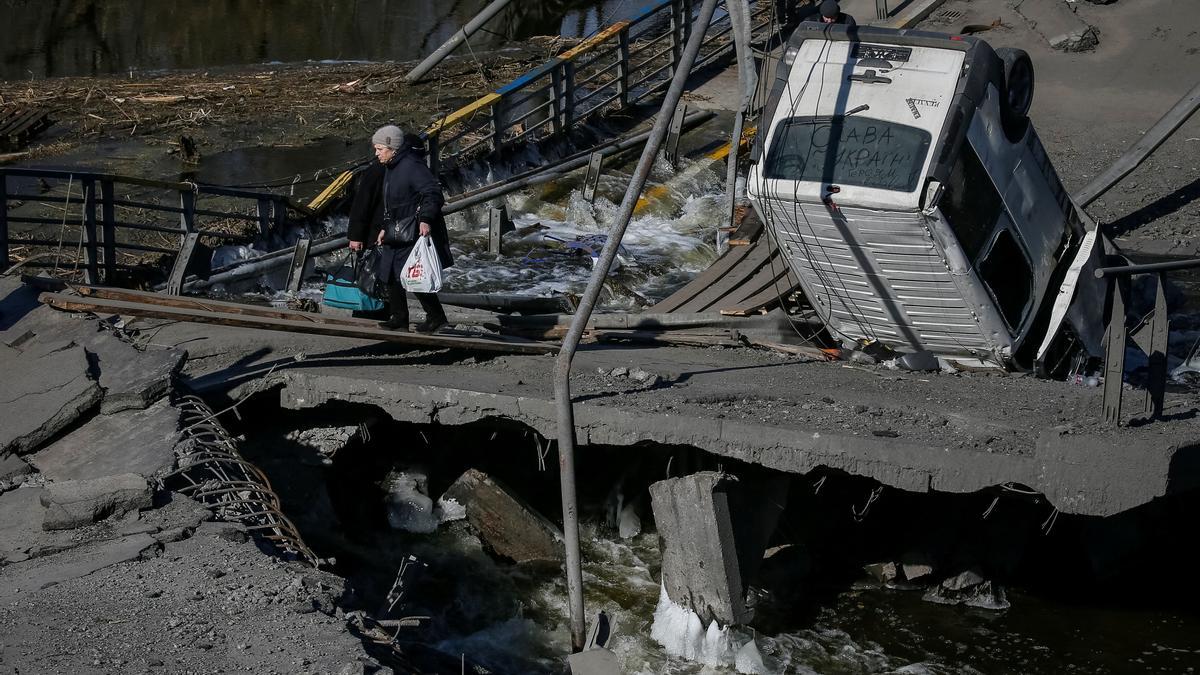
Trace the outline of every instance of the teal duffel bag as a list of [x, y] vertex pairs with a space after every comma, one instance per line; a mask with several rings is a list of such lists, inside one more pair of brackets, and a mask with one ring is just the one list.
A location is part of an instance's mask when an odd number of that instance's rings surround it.
[[357, 280], [357, 268], [360, 263], [360, 258], [352, 251], [335, 273], [327, 274], [323, 300], [323, 304], [336, 308], [367, 312], [378, 311], [386, 305], [382, 300], [370, 296], [358, 287]]

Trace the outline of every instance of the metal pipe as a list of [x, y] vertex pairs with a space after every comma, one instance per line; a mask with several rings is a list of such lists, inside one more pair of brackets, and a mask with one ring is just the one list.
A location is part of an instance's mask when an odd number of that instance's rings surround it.
[[1107, 277], [1125, 276], [1144, 273], [1155, 273], [1187, 269], [1200, 268], [1200, 259], [1187, 259], [1172, 261], [1132, 265], [1097, 268], [1094, 272], [1095, 277], [1099, 279]]
[[405, 76], [405, 81], [413, 84], [435, 67], [469, 37], [509, 4], [510, 0], [494, 0], [481, 11], [450, 38], [425, 59]]
[[1103, 194], [1135, 169], [1200, 108], [1200, 83], [1198, 83], [1143, 135], [1133, 148], [1120, 157], [1111, 167], [1091, 181], [1072, 197], [1080, 207], [1085, 207]]
[[574, 417], [570, 389], [570, 376], [574, 356], [640, 195], [646, 183], [685, 87], [686, 82], [717, 4], [717, 0], [704, 0], [663, 101], [621, 205], [619, 214], [610, 231], [571, 325], [564, 339], [555, 365], [554, 384], [557, 413], [558, 446], [567, 580], [573, 653], [584, 648], [585, 632], [582, 578], [575, 476], [575, 436]]
[[[726, 173], [726, 190], [728, 201], [728, 222], [721, 222], [722, 225], [734, 226], [738, 199], [736, 187], [741, 141], [746, 113], [750, 111], [754, 95], [758, 85], [751, 43], [750, 11], [747, 0], [727, 0], [726, 7], [730, 17], [738, 69], [738, 80], [741, 97], [738, 108], [734, 116], [730, 153], [727, 158]], [[724, 253], [729, 236], [724, 230], [718, 228], [716, 235], [716, 248], [719, 253]]]

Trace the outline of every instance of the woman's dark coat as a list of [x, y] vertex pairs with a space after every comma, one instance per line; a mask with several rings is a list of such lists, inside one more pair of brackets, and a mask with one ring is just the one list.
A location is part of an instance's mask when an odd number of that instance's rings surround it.
[[[444, 198], [439, 182], [417, 153], [407, 148], [402, 148], [388, 165], [375, 161], [360, 173], [351, 210], [348, 231], [348, 240], [364, 242], [368, 246], [373, 246], [383, 226], [384, 214], [384, 194], [386, 185], [386, 201], [390, 217], [398, 220], [417, 213], [419, 221], [430, 224], [432, 238], [442, 267], [447, 268], [453, 264], [447, 229], [442, 212]], [[380, 246], [381, 254], [377, 271], [382, 283], [390, 283], [394, 271], [397, 275], [412, 250], [413, 243], [400, 247]]]

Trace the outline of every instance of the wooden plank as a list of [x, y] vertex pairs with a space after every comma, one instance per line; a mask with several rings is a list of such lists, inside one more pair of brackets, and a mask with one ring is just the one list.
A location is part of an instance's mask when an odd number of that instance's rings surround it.
[[110, 287], [71, 285], [66, 287], [86, 297], [130, 302], [189, 310], [195, 310], [216, 313], [245, 315], [273, 319], [282, 319], [341, 325], [366, 328], [377, 327], [378, 323], [373, 320], [349, 317], [343, 317], [263, 306], [252, 305], [184, 296], [170, 296], [157, 293]]
[[748, 316], [762, 313], [774, 307], [779, 303], [781, 298], [785, 299], [799, 289], [799, 285], [789, 270], [783, 277], [778, 286], [778, 290], [773, 286], [764, 289], [757, 294], [746, 299], [736, 306], [720, 308], [720, 313], [729, 316]]
[[175, 308], [138, 302], [99, 299], [52, 293], [42, 293], [39, 297], [40, 302], [62, 310], [107, 313], [295, 333], [301, 333], [392, 342], [417, 346], [531, 354], [556, 353], [558, 346], [499, 337], [492, 338], [399, 332], [376, 328], [311, 322], [292, 319], [276, 319], [247, 315]]
[[694, 313], [703, 311], [717, 304], [728, 295], [736, 292], [738, 288], [756, 275], [769, 258], [764, 246], [757, 245], [736, 249], [747, 253], [739, 264], [733, 267], [724, 275], [707, 286], [693, 298], [676, 309], [676, 312]]
[[670, 313], [694, 297], [726, 274], [744, 258], [754, 247], [742, 247], [730, 249], [693, 280], [670, 296], [645, 311], [649, 313]]
[[718, 305], [731, 305], [740, 303], [766, 289], [774, 287], [780, 279], [787, 275], [788, 271], [787, 264], [771, 254], [755, 274], [741, 283], [733, 290], [720, 299]]

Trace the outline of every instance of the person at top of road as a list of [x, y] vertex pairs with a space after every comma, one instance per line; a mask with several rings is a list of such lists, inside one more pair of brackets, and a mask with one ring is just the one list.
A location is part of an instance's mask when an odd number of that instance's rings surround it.
[[844, 25], [848, 29], [856, 27], [856, 21], [852, 16], [842, 11], [837, 0], [824, 0], [820, 3], [818, 11], [808, 16], [805, 20], [814, 22], [818, 21], [825, 24], [839, 24]]
[[[453, 263], [446, 225], [442, 213], [444, 198], [440, 183], [421, 158], [416, 137], [393, 125], [386, 125], [375, 132], [371, 139], [377, 161], [364, 170], [356, 188], [348, 226], [349, 247], [358, 252], [367, 246], [377, 245], [381, 253], [376, 271], [379, 280], [388, 287], [391, 318], [379, 325], [390, 330], [409, 331], [407, 293], [401, 283], [401, 272], [417, 240], [401, 245], [383, 244], [384, 217], [399, 220], [417, 215], [419, 236], [431, 236], [442, 267], [447, 269]], [[433, 333], [448, 322], [436, 293], [415, 293], [426, 315], [425, 321], [414, 327], [418, 332]]]

